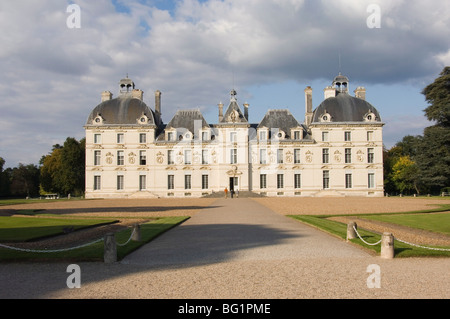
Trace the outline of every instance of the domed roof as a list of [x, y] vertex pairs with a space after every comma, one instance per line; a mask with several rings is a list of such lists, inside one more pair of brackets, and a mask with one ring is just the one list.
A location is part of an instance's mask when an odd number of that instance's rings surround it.
[[89, 125], [95, 124], [114, 125], [130, 125], [143, 124], [150, 125], [155, 124], [153, 111], [141, 100], [137, 98], [134, 98], [128, 95], [122, 95], [122, 96], [102, 102], [93, 109], [88, 118], [86, 124]]
[[335, 97], [331, 97], [324, 100], [315, 110], [313, 114], [312, 122], [377, 122], [381, 122], [381, 118], [376, 108], [366, 101], [356, 97], [351, 96], [346, 93], [340, 93]]

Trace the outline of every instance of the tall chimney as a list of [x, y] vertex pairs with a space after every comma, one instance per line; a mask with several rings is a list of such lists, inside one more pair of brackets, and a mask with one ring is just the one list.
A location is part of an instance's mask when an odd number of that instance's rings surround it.
[[311, 124], [313, 114], [312, 107], [312, 89], [309, 85], [304, 91], [305, 93], [305, 125], [308, 126]]
[[246, 103], [244, 103], [244, 116], [248, 122], [248, 111], [249, 105], [246, 101]]
[[113, 99], [112, 98], [112, 93], [109, 91], [103, 91], [101, 94], [101, 102], [109, 100]]
[[161, 93], [158, 89], [156, 92], [155, 90], [155, 112], [159, 114], [160, 116], [161, 114]]
[[142, 90], [138, 89], [133, 89], [132, 93], [132, 97], [135, 98], [136, 98], [142, 101], [143, 99], [143, 94], [144, 92]]
[[366, 89], [363, 87], [358, 87], [354, 90], [355, 96], [355, 97], [365, 100], [366, 98]]
[[219, 122], [221, 122], [223, 118], [223, 104], [221, 101], [218, 105], [219, 109]]
[[324, 99], [326, 99], [330, 97], [335, 97], [336, 95], [336, 89], [331, 86], [327, 86], [324, 90]]

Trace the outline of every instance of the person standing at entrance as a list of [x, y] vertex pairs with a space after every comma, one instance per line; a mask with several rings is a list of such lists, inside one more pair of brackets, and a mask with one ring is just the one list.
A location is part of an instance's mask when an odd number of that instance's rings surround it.
[[228, 192], [227, 186], [224, 191], [225, 195], [225, 198], [227, 198]]

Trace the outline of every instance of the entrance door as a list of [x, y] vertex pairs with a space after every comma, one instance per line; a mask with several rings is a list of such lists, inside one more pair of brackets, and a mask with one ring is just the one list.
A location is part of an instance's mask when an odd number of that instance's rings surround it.
[[230, 177], [229, 180], [229, 188], [230, 192], [236, 190], [238, 186], [238, 177]]

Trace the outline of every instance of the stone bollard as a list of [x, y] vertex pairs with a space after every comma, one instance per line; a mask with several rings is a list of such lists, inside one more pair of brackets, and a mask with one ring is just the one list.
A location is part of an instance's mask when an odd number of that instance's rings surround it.
[[349, 239], [353, 239], [357, 237], [357, 235], [354, 228], [358, 229], [357, 228], [357, 226], [356, 222], [352, 221], [350, 221], [347, 226], [347, 242]]
[[390, 259], [394, 258], [394, 236], [390, 233], [385, 232], [382, 236], [381, 243], [381, 255], [380, 253], [381, 258]]
[[141, 225], [137, 224], [135, 226], [134, 224], [133, 230], [133, 234], [131, 239], [134, 241], [141, 241], [140, 226]]
[[105, 235], [104, 242], [104, 262], [107, 263], [113, 263], [117, 261], [117, 250], [115, 238], [114, 233], [109, 233]]

